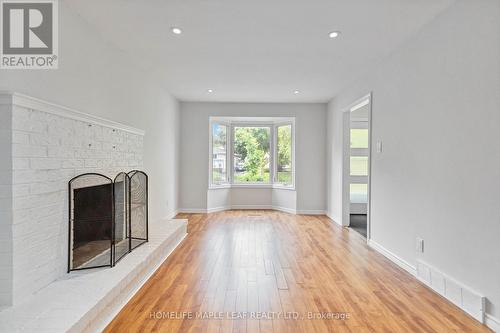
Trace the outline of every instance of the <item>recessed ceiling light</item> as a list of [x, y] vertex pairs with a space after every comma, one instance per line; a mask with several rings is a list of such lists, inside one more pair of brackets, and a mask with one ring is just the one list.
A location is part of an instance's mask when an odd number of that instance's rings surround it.
[[176, 27], [172, 27], [171, 30], [173, 33], [178, 35], [182, 33], [182, 30], [180, 28]]
[[213, 89], [208, 89], [207, 92], [209, 93], [213, 93]]
[[329, 33], [329, 38], [333, 38], [332, 39], [337, 37], [339, 36], [341, 32], [339, 31], [333, 31]]
[[294, 90], [293, 92], [294, 94], [298, 94], [301, 92], [298, 90]]

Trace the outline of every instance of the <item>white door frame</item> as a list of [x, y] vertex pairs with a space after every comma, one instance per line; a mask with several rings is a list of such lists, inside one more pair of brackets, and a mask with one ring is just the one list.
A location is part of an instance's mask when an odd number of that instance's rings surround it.
[[367, 194], [368, 198], [367, 203], [367, 243], [371, 238], [371, 183], [372, 149], [372, 92], [369, 93], [356, 100], [343, 109], [342, 113], [343, 117], [343, 164], [342, 191], [343, 195], [342, 200], [342, 216], [343, 226], [349, 226], [350, 222], [350, 151], [350, 113], [355, 110], [365, 105], [369, 104], [368, 117], [368, 189]]

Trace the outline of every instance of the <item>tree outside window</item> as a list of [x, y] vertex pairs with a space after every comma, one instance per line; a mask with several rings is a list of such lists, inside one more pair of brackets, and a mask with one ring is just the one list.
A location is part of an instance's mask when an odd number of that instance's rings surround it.
[[234, 127], [234, 182], [241, 183], [269, 183], [270, 179], [270, 127]]
[[287, 185], [292, 184], [292, 132], [291, 125], [277, 126], [277, 182]]

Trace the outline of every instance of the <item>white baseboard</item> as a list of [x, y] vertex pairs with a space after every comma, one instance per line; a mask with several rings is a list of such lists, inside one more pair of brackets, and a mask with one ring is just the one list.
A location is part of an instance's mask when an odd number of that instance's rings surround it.
[[428, 287], [441, 296], [445, 298], [460, 308], [481, 323], [485, 323], [485, 303], [486, 299], [484, 296], [451, 277], [425, 262], [419, 259], [417, 261], [417, 270], [416, 274], [418, 279]]
[[210, 208], [205, 211], [208, 213], [213, 213], [229, 210], [232, 208], [229, 206], [222, 206], [220, 207]]
[[500, 333], [500, 319], [493, 316], [487, 313], [485, 315], [485, 324], [496, 333]]
[[334, 223], [342, 227], [343, 227], [342, 223], [337, 222], [340, 221], [335, 217], [328, 211], [326, 211], [326, 216], [331, 219]]
[[270, 205], [231, 205], [230, 209], [243, 210], [272, 210], [274, 206]]
[[[383, 246], [372, 240], [368, 240], [368, 245], [375, 250], [412, 275], [420, 281], [431, 290], [442, 296], [447, 299], [454, 304], [458, 306], [465, 312], [471, 315], [480, 322], [487, 326], [495, 332], [500, 333], [500, 319], [497, 318], [487, 313], [484, 313], [484, 319], [480, 320], [480, 316], [475, 315], [469, 311], [461, 304], [457, 304], [457, 302], [452, 300], [448, 297], [438, 288], [431, 286], [428, 281], [424, 278], [419, 276], [417, 268], [406, 261], [385, 248]], [[448, 279], [452, 280], [451, 278]]]
[[180, 208], [176, 211], [178, 211], [178, 213], [207, 213], [207, 209], [201, 208]]
[[381, 245], [372, 240], [368, 240], [368, 245], [375, 250], [380, 253], [400, 267], [402, 268], [414, 276], [416, 276], [417, 272], [416, 267], [412, 265], [403, 259], [388, 250]]
[[297, 214], [298, 214], [296, 210], [294, 209], [284, 207], [276, 206], [272, 206], [272, 208], [271, 209], [287, 213], [296, 215]]
[[278, 206], [270, 205], [232, 205], [230, 206], [224, 206], [211, 208], [207, 209], [201, 208], [179, 208], [175, 213], [212, 213], [234, 209], [239, 210], [273, 210], [280, 211], [296, 215], [296, 214], [307, 215], [327, 215], [325, 210], [297, 210], [290, 208]]
[[305, 215], [327, 215], [325, 210], [298, 210], [297, 209], [296, 214]]
[[179, 212], [178, 210], [174, 210], [174, 211], [168, 214], [167, 215], [163, 220], [170, 220], [175, 218], [175, 217]]

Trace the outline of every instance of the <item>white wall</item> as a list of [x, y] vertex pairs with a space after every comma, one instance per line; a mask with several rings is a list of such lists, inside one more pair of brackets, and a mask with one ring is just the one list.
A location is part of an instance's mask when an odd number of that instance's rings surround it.
[[[232, 188], [215, 188], [207, 190], [207, 212], [212, 212], [231, 209], [251, 209], [255, 208], [264, 209], [275, 209], [291, 213], [309, 213], [301, 211], [297, 212], [296, 199], [297, 193], [295, 190], [275, 188], [244, 188], [234, 187]], [[200, 211], [205, 211], [202, 207], [201, 209], [192, 209], [193, 212]], [[317, 212], [308, 212], [311, 213], [319, 213]], [[321, 210], [323, 214], [325, 210]], [[190, 211], [190, 209], [185, 210]]]
[[59, 1], [60, 20], [59, 25], [59, 70], [2, 70], [0, 74], [0, 90], [15, 91], [78, 110], [129, 125], [146, 131], [144, 146], [144, 167], [150, 178], [150, 220], [155, 221], [174, 212], [177, 208], [178, 188], [178, 158], [179, 117], [178, 102], [164, 89], [151, 79], [149, 75], [133, 66], [131, 61], [116, 47], [103, 39], [97, 31], [69, 8], [63, 1]]
[[272, 195], [273, 189], [245, 188], [231, 188], [231, 206], [235, 208], [242, 208], [240, 209], [259, 207], [272, 208]]
[[[211, 212], [225, 210], [230, 209], [231, 205], [231, 188], [219, 188], [217, 189], [211, 189], [207, 191], [207, 201], [206, 206], [207, 212]], [[205, 208], [200, 208], [201, 212]]]
[[[326, 191], [325, 176], [326, 104], [292, 104], [270, 103], [206, 103], [184, 102], [181, 105], [181, 148], [180, 158], [181, 166], [179, 207], [186, 209], [207, 209], [208, 172], [209, 162], [208, 158], [209, 140], [209, 116], [264, 117], [297, 117], [295, 126], [296, 132], [296, 210], [324, 211], [326, 206]], [[239, 189], [232, 188], [232, 204], [237, 205], [242, 204]], [[266, 194], [268, 204], [272, 204], [272, 191]], [[247, 200], [243, 202], [250, 205], [258, 204]]]
[[[292, 191], [285, 189], [278, 189], [274, 188], [272, 192], [272, 206], [276, 209], [284, 211], [292, 212], [301, 213], [308, 213], [300, 210], [297, 212], [296, 203], [297, 191]], [[323, 209], [323, 215], [325, 210], [327, 209]]]
[[328, 209], [331, 216], [341, 224], [342, 192], [342, 108], [368, 92], [373, 91], [372, 138], [383, 142], [383, 152], [379, 154], [372, 149], [372, 240], [414, 266], [418, 257], [415, 250], [415, 239], [418, 235], [425, 240], [425, 251], [420, 258], [443, 272], [487, 297], [487, 312], [500, 318], [500, 215], [498, 211], [500, 180], [500, 33], [500, 2], [495, 0], [471, 1], [459, 1], [429, 24], [396, 52], [346, 89], [332, 100], [328, 107]]

